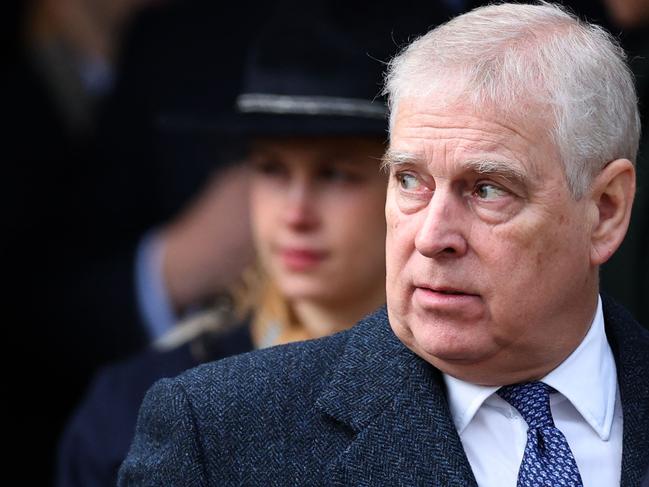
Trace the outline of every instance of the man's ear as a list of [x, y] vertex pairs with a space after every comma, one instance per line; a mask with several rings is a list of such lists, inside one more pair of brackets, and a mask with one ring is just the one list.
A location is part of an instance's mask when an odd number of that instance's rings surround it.
[[590, 197], [597, 211], [591, 235], [591, 264], [600, 265], [607, 261], [617, 249], [623, 240], [628, 228], [635, 191], [635, 170], [633, 164], [628, 159], [618, 159], [609, 163], [594, 180], [591, 186]]

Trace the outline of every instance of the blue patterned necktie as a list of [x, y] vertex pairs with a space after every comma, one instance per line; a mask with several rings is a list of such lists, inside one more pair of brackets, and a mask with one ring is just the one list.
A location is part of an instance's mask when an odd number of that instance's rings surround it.
[[517, 487], [555, 487], [559, 486], [582, 487], [583, 483], [575, 460], [565, 437], [561, 431], [555, 427], [550, 408], [549, 393], [554, 390], [549, 386], [541, 382], [532, 382], [501, 387], [497, 393], [517, 410], [528, 424], [527, 441], [519, 471]]

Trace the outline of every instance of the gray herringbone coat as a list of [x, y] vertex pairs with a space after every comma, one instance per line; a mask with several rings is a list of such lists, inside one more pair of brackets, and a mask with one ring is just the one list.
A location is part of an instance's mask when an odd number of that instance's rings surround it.
[[[324, 339], [273, 348], [201, 366], [176, 378], [159, 381], [149, 392], [141, 409], [136, 435], [129, 454], [120, 471], [119, 486], [291, 486], [338, 485], [361, 486], [472, 486], [476, 483], [449, 413], [441, 374], [402, 345], [392, 332], [384, 308], [356, 325], [352, 330]], [[622, 309], [607, 299], [604, 308], [607, 332], [616, 360], [623, 407], [624, 430], [622, 487], [638, 487], [649, 464], [649, 335]]]

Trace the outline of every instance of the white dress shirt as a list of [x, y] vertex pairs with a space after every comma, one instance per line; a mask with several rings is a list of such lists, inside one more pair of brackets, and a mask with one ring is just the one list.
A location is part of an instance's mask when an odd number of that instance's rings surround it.
[[[590, 328], [582, 342], [568, 358], [541, 380], [559, 392], [549, 395], [555, 426], [563, 432], [574, 455], [585, 487], [611, 487], [620, 485], [622, 450], [622, 412], [617, 383], [615, 362], [605, 334], [601, 300], [599, 299], [596, 313]], [[526, 443], [528, 425], [515, 408], [495, 394], [498, 388], [475, 385], [444, 374], [452, 416], [473, 472], [480, 487], [515, 487]]]

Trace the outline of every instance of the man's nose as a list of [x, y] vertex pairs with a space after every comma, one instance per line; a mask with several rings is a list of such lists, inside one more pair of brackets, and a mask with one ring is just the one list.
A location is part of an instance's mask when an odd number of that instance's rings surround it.
[[316, 226], [318, 220], [314, 189], [306, 180], [298, 179], [291, 184], [287, 189], [286, 198], [286, 204], [284, 210], [284, 220], [286, 224], [295, 229], [302, 230], [307, 230]]
[[466, 226], [467, 222], [463, 221], [462, 214], [462, 202], [449, 191], [443, 190], [436, 190], [427, 206], [423, 211], [423, 221], [415, 237], [415, 247], [419, 253], [429, 258], [452, 257], [458, 257], [463, 255], [467, 252], [468, 246], [466, 235], [467, 230]]

